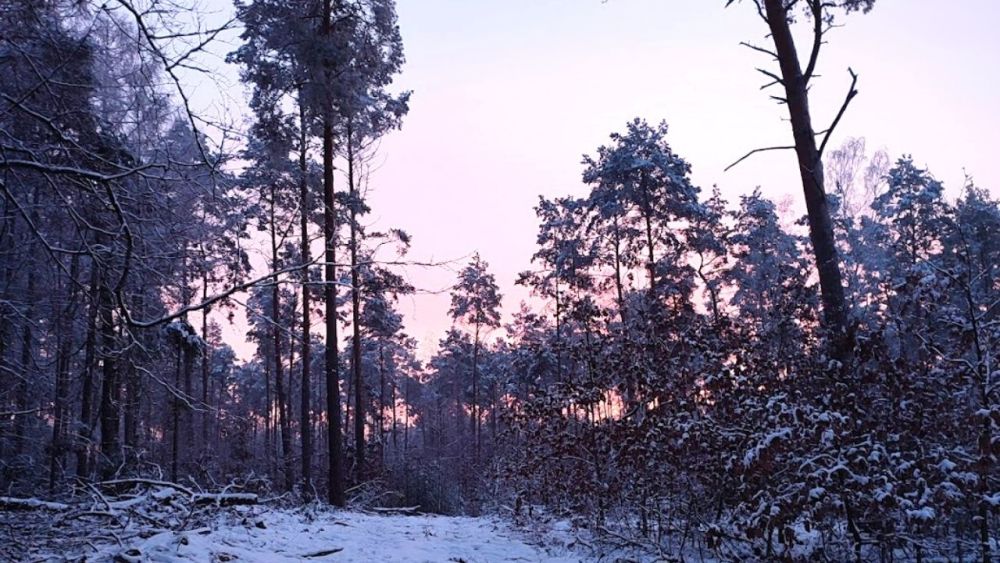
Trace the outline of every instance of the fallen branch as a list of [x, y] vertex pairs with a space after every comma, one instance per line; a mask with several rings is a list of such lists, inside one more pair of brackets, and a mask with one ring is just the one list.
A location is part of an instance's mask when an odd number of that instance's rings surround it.
[[169, 488], [176, 490], [190, 497], [195, 497], [194, 491], [182, 485], [166, 481], [138, 478], [129, 478], [127, 479], [120, 479], [105, 481], [98, 483], [99, 487], [117, 488], [121, 486], [138, 485], [142, 485]]
[[316, 558], [334, 554], [342, 551], [345, 548], [340, 547], [324, 550], [302, 555], [301, 558]]
[[30, 498], [0, 497], [0, 510], [38, 510], [61, 511], [66, 511], [70, 509], [70, 505], [63, 503], [43, 501], [35, 498]]
[[258, 504], [258, 496], [253, 493], [220, 493], [216, 494], [210, 493], [201, 493], [193, 495], [192, 499], [195, 505], [214, 504], [218, 506], [254, 505]]
[[388, 515], [386, 514], [419, 515], [420, 504], [415, 506], [407, 507], [373, 507], [367, 510], [374, 513]]

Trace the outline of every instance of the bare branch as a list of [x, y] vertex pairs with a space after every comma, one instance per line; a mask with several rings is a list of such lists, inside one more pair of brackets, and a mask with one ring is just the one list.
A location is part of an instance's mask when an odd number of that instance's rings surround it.
[[797, 148], [793, 145], [788, 146], [775, 146], [760, 148], [752, 150], [725, 168], [723, 172], [726, 172], [751, 156], [758, 153], [763, 152], [781, 150], [789, 150]]
[[830, 126], [827, 130], [819, 149], [818, 156], [821, 158], [825, 148], [830, 138], [836, 127], [845, 113], [850, 102], [858, 93], [856, 86], [858, 76], [851, 68], [847, 68], [852, 78], [850, 89], [838, 113]]
[[128, 0], [118, 0], [118, 3], [133, 15], [139, 32], [145, 40], [154, 56], [161, 62], [165, 71], [171, 79], [180, 97], [191, 127], [195, 143], [204, 162], [214, 170], [217, 163], [210, 158], [200, 138], [196, 117], [191, 107], [189, 98], [176, 73], [173, 66], [156, 41], [155, 35], [146, 25], [143, 15]]
[[771, 72], [761, 68], [756, 68], [757, 71], [772, 79], [775, 82], [784, 85], [784, 82], [781, 77]]
[[778, 59], [778, 55], [773, 51], [769, 50], [765, 48], [754, 45], [747, 42], [740, 42], [740, 45], [748, 48], [755, 51], [772, 56], [776, 60]]
[[221, 292], [198, 303], [183, 307], [170, 314], [151, 320], [135, 320], [125, 305], [124, 295], [119, 292], [118, 296], [119, 306], [127, 323], [131, 326], [139, 328], [148, 328], [169, 322], [185, 315], [190, 312], [201, 310], [227, 298], [236, 293], [270, 280], [295, 271], [301, 270], [319, 262], [315, 258], [313, 261], [270, 272], [247, 282], [234, 285]]
[[806, 85], [813, 76], [815, 70], [823, 40], [824, 31], [823, 26], [823, 5], [822, 0], [809, 0], [809, 7], [812, 13], [814, 22], [813, 35], [813, 42], [809, 60], [803, 76]]

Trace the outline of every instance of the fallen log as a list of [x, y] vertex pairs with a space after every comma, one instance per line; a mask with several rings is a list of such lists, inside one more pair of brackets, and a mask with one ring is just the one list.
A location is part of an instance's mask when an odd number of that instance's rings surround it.
[[30, 498], [0, 497], [0, 510], [7, 510], [11, 511], [20, 510], [38, 510], [61, 511], [66, 511], [70, 509], [70, 505], [63, 503], [43, 501], [38, 499]]
[[420, 504], [415, 506], [407, 507], [373, 507], [366, 509], [367, 511], [378, 514], [385, 515], [419, 515]]
[[258, 504], [258, 495], [251, 493], [198, 493], [193, 495], [192, 499], [195, 505], [202, 505], [213, 504], [219, 506], [254, 505]]
[[100, 482], [98, 486], [104, 488], [110, 488], [113, 490], [120, 490], [124, 488], [139, 485], [174, 489], [190, 497], [195, 494], [190, 488], [171, 482], [151, 479], [137, 478], [128, 478], [126, 479], [119, 479]]

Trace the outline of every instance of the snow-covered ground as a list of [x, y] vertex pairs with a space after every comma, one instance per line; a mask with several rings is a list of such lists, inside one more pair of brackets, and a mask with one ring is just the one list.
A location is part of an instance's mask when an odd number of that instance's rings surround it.
[[491, 517], [470, 518], [427, 515], [378, 515], [346, 511], [267, 511], [247, 510], [218, 520], [202, 528], [181, 532], [165, 531], [143, 538], [137, 537], [118, 543], [99, 545], [97, 553], [89, 551], [87, 561], [213, 562], [224, 561], [275, 563], [290, 561], [384, 562], [577, 562], [584, 558], [563, 548], [541, 546], [499, 519]]

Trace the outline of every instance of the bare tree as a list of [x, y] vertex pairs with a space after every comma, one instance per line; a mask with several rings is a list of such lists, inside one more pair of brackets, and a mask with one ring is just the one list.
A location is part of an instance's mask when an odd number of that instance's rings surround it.
[[[765, 87], [780, 85], [785, 95], [775, 97], [788, 108], [794, 141], [794, 145], [769, 147], [752, 151], [742, 158], [737, 163], [754, 153], [769, 150], [795, 149], [806, 203], [810, 239], [819, 275], [825, 325], [833, 336], [833, 355], [839, 359], [847, 358], [853, 345], [848, 333], [849, 325], [845, 293], [824, 180], [822, 160], [824, 149], [852, 99], [857, 95], [857, 76], [850, 68], [851, 85], [843, 104], [830, 126], [819, 133], [814, 128], [809, 106], [809, 83], [816, 75], [817, 64], [826, 33], [832, 28], [834, 9], [870, 11], [875, 0], [805, 0], [806, 11], [813, 24], [812, 44], [805, 68], [801, 64], [791, 28], [794, 18], [793, 8], [800, 4], [797, 0], [754, 0], [756, 9], [769, 28], [773, 50], [744, 43], [754, 50], [771, 56], [778, 62], [780, 75], [764, 69], [757, 69], [771, 80]], [[736, 0], [727, 0], [728, 7]], [[823, 140], [817, 144], [819, 134]]]

